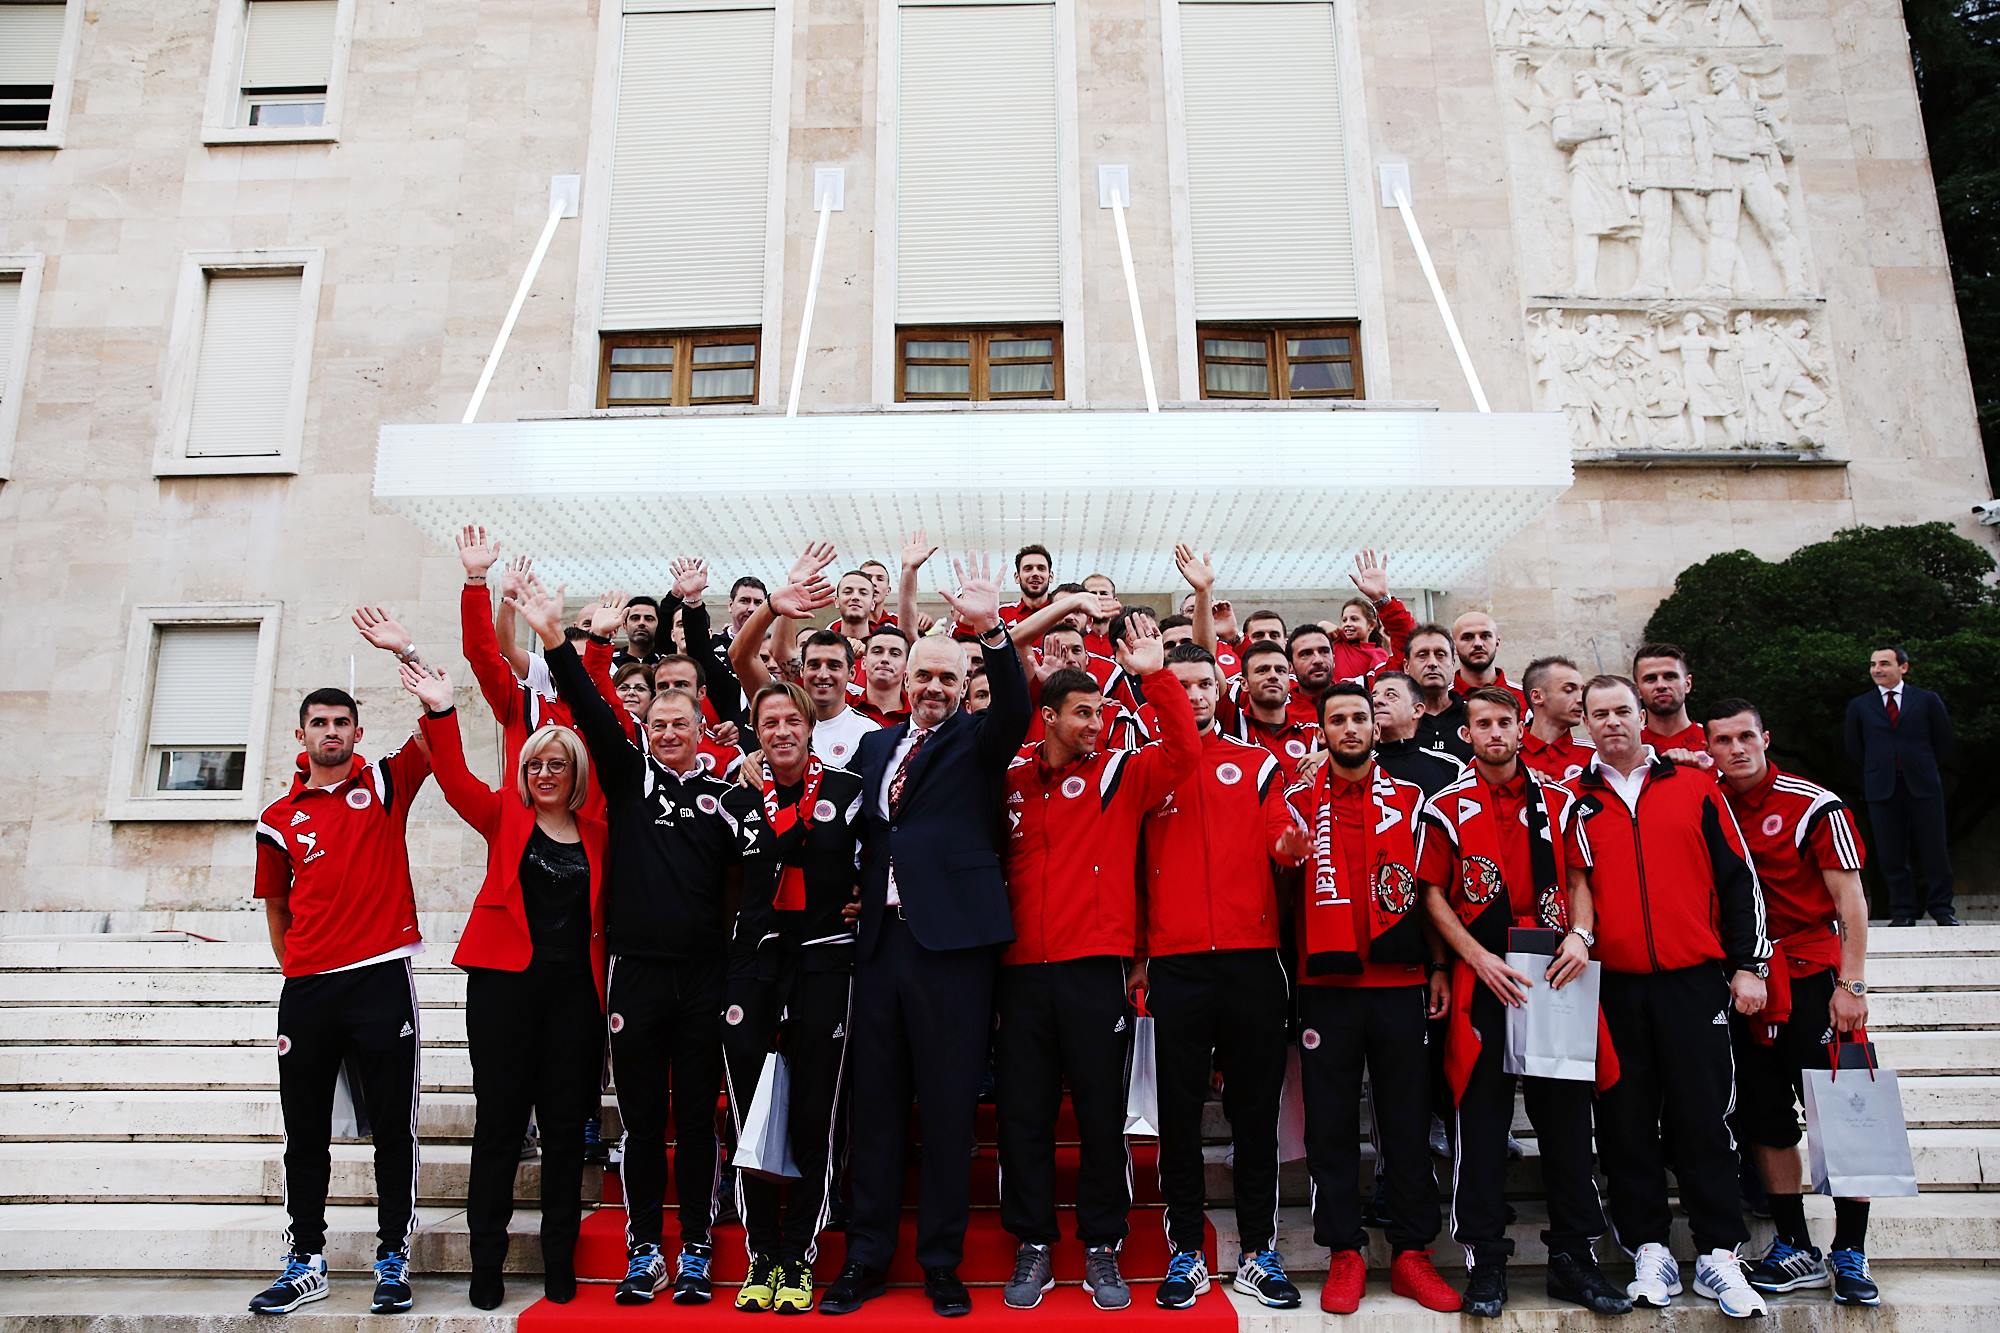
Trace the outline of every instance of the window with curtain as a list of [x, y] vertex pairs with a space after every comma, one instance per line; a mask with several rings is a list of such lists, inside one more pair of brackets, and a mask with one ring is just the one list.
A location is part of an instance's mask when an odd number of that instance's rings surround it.
[[1357, 324], [1353, 322], [1274, 325], [1201, 324], [1198, 329], [1202, 398], [1283, 400], [1317, 398], [1358, 398], [1364, 396]]
[[756, 402], [760, 330], [754, 328], [695, 332], [641, 332], [603, 335], [598, 406], [688, 406]]
[[58, 0], [47, 3], [0, 3], [0, 132], [48, 130], [66, 17], [66, 5]]
[[249, 0], [244, 26], [238, 123], [245, 126], [299, 127], [324, 125], [332, 62], [337, 0]]
[[188, 457], [275, 455], [283, 452], [291, 421], [300, 335], [301, 270], [213, 270], [204, 277], [203, 311], [186, 450]]
[[979, 401], [1056, 399], [1062, 396], [1061, 328], [1057, 325], [977, 328], [962, 326], [904, 327], [897, 332], [897, 401]]
[[235, 624], [161, 625], [156, 629], [147, 734], [147, 750], [140, 788], [148, 794], [243, 791], [260, 631], [256, 623]]

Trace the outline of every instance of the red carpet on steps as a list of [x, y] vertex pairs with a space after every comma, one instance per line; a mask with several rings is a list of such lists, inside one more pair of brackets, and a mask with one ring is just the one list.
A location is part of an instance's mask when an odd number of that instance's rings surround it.
[[[895, 1288], [852, 1315], [822, 1322], [816, 1310], [808, 1327], [832, 1333], [863, 1333], [882, 1328], [923, 1329], [936, 1333], [990, 1324], [1034, 1329], [1039, 1333], [1109, 1333], [1113, 1329], [1155, 1328], [1183, 1333], [1216, 1333], [1237, 1328], [1236, 1311], [1219, 1283], [1190, 1310], [1165, 1311], [1153, 1304], [1153, 1287], [1135, 1285], [1133, 1306], [1120, 1312], [1097, 1311], [1081, 1287], [1068, 1283], [1051, 1292], [1037, 1309], [1022, 1312], [1004, 1307], [998, 1288], [974, 1288], [972, 1313], [963, 1320], [940, 1320], [919, 1289]], [[748, 1316], [732, 1308], [733, 1292], [719, 1289], [715, 1300], [703, 1308], [674, 1306], [663, 1296], [651, 1307], [621, 1307], [614, 1303], [609, 1285], [588, 1285], [566, 1306], [538, 1300], [518, 1317], [520, 1333], [558, 1333], [620, 1326], [655, 1327], [664, 1330], [729, 1329], [739, 1333], [776, 1324], [779, 1329], [798, 1327], [798, 1320], [773, 1315]]]

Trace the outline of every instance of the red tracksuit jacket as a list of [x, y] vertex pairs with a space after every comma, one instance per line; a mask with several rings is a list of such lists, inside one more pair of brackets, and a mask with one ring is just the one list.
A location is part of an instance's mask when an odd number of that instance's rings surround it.
[[1278, 945], [1278, 907], [1269, 849], [1292, 821], [1285, 803], [1282, 764], [1261, 746], [1229, 737], [1213, 727], [1203, 736], [1194, 774], [1179, 784], [1144, 820], [1145, 876], [1145, 954], [1155, 956], [1222, 950], [1274, 948]]

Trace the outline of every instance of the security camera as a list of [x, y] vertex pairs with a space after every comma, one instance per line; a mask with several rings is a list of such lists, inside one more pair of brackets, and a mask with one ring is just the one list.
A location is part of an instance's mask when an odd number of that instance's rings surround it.
[[1971, 506], [1971, 511], [1983, 526], [2000, 526], [2000, 500], [1977, 503]]

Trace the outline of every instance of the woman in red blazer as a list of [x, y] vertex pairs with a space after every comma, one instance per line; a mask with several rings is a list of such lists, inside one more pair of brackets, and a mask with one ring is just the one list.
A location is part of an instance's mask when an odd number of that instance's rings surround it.
[[501, 791], [490, 789], [467, 769], [447, 676], [404, 666], [403, 683], [427, 707], [420, 726], [445, 799], [489, 844], [487, 872], [470, 913], [453, 961], [467, 972], [466, 1023], [476, 1105], [467, 1208], [472, 1266], [470, 1301], [483, 1310], [501, 1305], [515, 1173], [530, 1112], [537, 1116], [542, 1135], [541, 1230], [546, 1296], [560, 1304], [575, 1295], [574, 1251], [580, 1222], [584, 1124], [599, 1099], [606, 958], [601, 907], [606, 830], [600, 814], [584, 810], [590, 779], [587, 754], [573, 731], [545, 725], [527, 738]]

